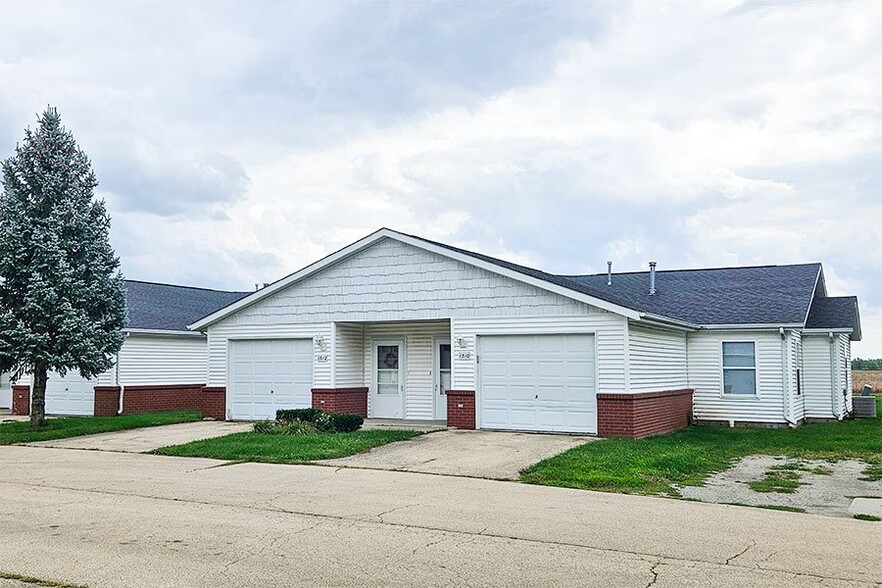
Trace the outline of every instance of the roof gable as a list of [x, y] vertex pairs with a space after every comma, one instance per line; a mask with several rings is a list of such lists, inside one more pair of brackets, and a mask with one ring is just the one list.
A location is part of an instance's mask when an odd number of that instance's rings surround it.
[[[391, 239], [457, 260], [569, 298], [611, 312], [635, 319], [639, 318], [639, 314], [630, 309], [590, 295], [573, 288], [567, 280], [554, 280], [552, 275], [533, 269], [534, 275], [521, 270], [526, 268], [477, 254], [468, 254], [463, 250], [443, 245], [424, 239], [386, 229], [382, 229], [294, 273], [279, 280], [256, 292], [189, 325], [190, 329], [201, 330], [285, 289], [357, 254], [383, 239]], [[553, 279], [545, 279], [548, 275]]]
[[844, 297], [818, 297], [813, 300], [806, 323], [806, 329], [819, 330], [846, 330], [853, 333], [853, 339], [860, 340], [861, 336], [859, 311], [857, 297], [851, 296]]

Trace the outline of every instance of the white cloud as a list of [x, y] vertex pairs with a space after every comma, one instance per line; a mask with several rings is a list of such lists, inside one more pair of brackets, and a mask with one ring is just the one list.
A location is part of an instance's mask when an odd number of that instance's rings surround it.
[[[107, 177], [117, 245], [129, 276], [241, 288], [277, 278], [384, 225], [561, 272], [604, 271], [607, 257], [621, 270], [642, 268], [651, 257], [665, 267], [823, 260], [833, 291], [858, 294], [866, 320], [864, 354], [882, 356], [882, 341], [871, 332], [882, 312], [878, 265], [882, 141], [882, 4], [871, 0], [844, 2], [637, 2], [617, 4], [615, 11], [582, 3], [478, 3], [451, 9], [445, 4], [270, 4], [259, 10], [243, 5], [205, 5], [133, 11], [129, 16], [144, 22], [133, 30], [117, 26], [126, 14], [113, 3], [92, 20], [82, 28], [21, 13], [0, 30], [0, 89], [0, 128], [0, 146], [10, 145], [44, 102], [54, 102]], [[55, 42], [30, 50], [8, 39], [49, 33]]]

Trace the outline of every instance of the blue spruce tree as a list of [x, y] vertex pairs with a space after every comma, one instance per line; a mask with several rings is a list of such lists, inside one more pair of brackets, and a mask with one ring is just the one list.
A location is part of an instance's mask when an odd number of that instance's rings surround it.
[[36, 131], [26, 130], [24, 139], [13, 155], [2, 163], [3, 191], [0, 197], [0, 370], [11, 371], [14, 378], [29, 372], [32, 378], [31, 426], [38, 427], [44, 425], [46, 380], [48, 371], [66, 372], [76, 370], [85, 378], [91, 378], [109, 369], [124, 340], [126, 313], [123, 283], [118, 260], [109, 242], [110, 220], [102, 201], [93, 199], [97, 182], [88, 158], [78, 146], [72, 134], [65, 129], [56, 110], [50, 107], [40, 117]]

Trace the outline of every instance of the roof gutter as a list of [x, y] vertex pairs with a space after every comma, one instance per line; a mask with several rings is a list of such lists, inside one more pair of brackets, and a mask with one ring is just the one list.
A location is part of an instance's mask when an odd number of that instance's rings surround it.
[[782, 326], [779, 330], [781, 341], [781, 353], [782, 369], [783, 389], [782, 400], [783, 416], [785, 420], [791, 428], [795, 428], [798, 424], [792, 419], [791, 394], [792, 391], [790, 386], [791, 372], [788, 358], [787, 339], [785, 330]]
[[639, 313], [639, 320], [644, 323], [667, 327], [675, 327], [686, 330], [699, 330], [702, 326], [696, 324], [678, 320], [650, 313]]
[[126, 334], [145, 335], [179, 336], [184, 337], [201, 337], [203, 333], [191, 331], [168, 330], [158, 329], [150, 329], [130, 328], [125, 330]]

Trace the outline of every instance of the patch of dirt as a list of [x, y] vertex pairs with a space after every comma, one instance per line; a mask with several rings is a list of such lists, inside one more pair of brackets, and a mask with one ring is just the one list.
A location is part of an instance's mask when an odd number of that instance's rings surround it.
[[[678, 488], [684, 498], [707, 502], [743, 504], [753, 506], [775, 506], [802, 509], [809, 513], [850, 518], [849, 507], [854, 497], [882, 497], [882, 480], [867, 480], [863, 472], [869, 467], [866, 463], [854, 460], [845, 460], [834, 462], [803, 460], [774, 456], [755, 455], [743, 458], [730, 469], [716, 474], [707, 479], [704, 486], [686, 486]], [[758, 492], [751, 489], [751, 485], [766, 480], [770, 472], [790, 471], [799, 473], [799, 485], [790, 493], [772, 491]]]

